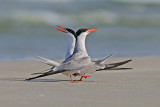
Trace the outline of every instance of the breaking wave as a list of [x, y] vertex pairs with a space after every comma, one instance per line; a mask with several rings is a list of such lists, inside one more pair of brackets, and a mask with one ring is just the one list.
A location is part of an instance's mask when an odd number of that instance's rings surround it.
[[93, 25], [102, 26], [115, 25], [134, 26], [160, 26], [160, 14], [144, 15], [130, 15], [132, 14], [122, 15], [116, 14], [116, 13], [103, 10], [99, 10], [92, 12], [92, 15], [87, 13], [91, 13], [91, 11], [83, 12], [82, 12], [77, 15], [78, 14], [65, 14], [59, 13], [52, 11], [22, 11], [24, 12], [18, 11], [12, 12], [12, 14], [6, 17], [0, 18], [0, 23], [2, 23], [5, 25], [12, 24], [16, 26], [17, 24], [17, 23], [25, 25], [44, 25], [42, 24], [51, 25], [63, 25], [64, 23], [68, 25], [73, 25], [73, 26], [78, 24], [83, 25]]

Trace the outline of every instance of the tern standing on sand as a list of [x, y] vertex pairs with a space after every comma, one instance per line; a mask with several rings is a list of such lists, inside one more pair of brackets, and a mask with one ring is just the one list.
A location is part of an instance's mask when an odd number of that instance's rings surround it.
[[[71, 64], [77, 69], [79, 69], [79, 66], [82, 69], [77, 71], [79, 72], [75, 72], [75, 70], [70, 69], [74, 67], [73, 66], [71, 67], [70, 68], [67, 63], [67, 66], [60, 67], [60, 69], [59, 69], [54, 68], [48, 72], [45, 73], [36, 77], [30, 78], [26, 80], [36, 79], [35, 78], [43, 77], [48, 75], [55, 74], [56, 72], [55, 72], [53, 73], [53, 69], [54, 71], [56, 70], [61, 71], [59, 70], [64, 70], [64, 71], [65, 72], [60, 72], [62, 73], [68, 76], [69, 74], [71, 78], [72, 83], [73, 82], [75, 82], [72, 79], [72, 75], [77, 76], [77, 75], [81, 76], [80, 82], [84, 76], [86, 78], [90, 76], [87, 76], [83, 75], [87, 73], [89, 74], [96, 71], [97, 70], [101, 70], [105, 68], [109, 68], [113, 66], [113, 67], [116, 66], [120, 65], [118, 63], [110, 64], [107, 66], [102, 63], [106, 58], [103, 60], [99, 60], [96, 62], [91, 61], [90, 63], [90, 56], [89, 58], [88, 54], [85, 47], [85, 39], [88, 33], [93, 32], [98, 30], [96, 29], [79, 29], [76, 33], [72, 30], [67, 28], [64, 28], [60, 26], [56, 26], [59, 27], [60, 28], [57, 28], [56, 29], [61, 31], [67, 34], [69, 38], [68, 39], [69, 42], [67, 51], [66, 56], [66, 60], [62, 63], [66, 63], [70, 61], [76, 60], [76, 61], [78, 65], [77, 65]], [[120, 62], [121, 65], [128, 62], [124, 61], [126, 62]], [[83, 64], [86, 64], [87, 66], [83, 68], [82, 67]], [[67, 71], [65, 70], [69, 70], [70, 71]], [[57, 73], [61, 73], [59, 72], [58, 71]], [[74, 52], [73, 50], [74, 47]], [[82, 58], [87, 58], [85, 59]], [[86, 60], [87, 59], [89, 59], [89, 60]], [[76, 40], [76, 44], [75, 42]], [[79, 64], [81, 64], [80, 66]]]
[[53, 68], [52, 70], [48, 72], [43, 74], [36, 77], [30, 78], [26, 80], [31, 80], [36, 78], [43, 77], [49, 75], [60, 73], [62, 73], [68, 76], [70, 75], [71, 81], [71, 82], [75, 82], [72, 79], [72, 74], [77, 73], [82, 77], [87, 77], [89, 76], [81, 75], [83, 73], [84, 75], [87, 69], [89, 71], [86, 73], [91, 73], [96, 71], [96, 67], [91, 60], [92, 59], [88, 56], [85, 46], [85, 39], [87, 35], [88, 34], [92, 32], [97, 31], [97, 29], [79, 29], [76, 33], [76, 43], [74, 51], [72, 55], [66, 59], [63, 63], [58, 66]]

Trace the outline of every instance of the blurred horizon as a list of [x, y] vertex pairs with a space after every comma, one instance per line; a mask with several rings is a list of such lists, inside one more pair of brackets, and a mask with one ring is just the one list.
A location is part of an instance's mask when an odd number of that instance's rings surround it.
[[27, 52], [32, 52], [45, 57], [53, 59], [62, 59], [64, 58], [67, 46], [67, 39], [65, 34], [54, 29], [56, 24], [58, 25], [76, 30], [83, 27], [88, 28], [96, 28], [100, 31], [87, 35], [86, 46], [88, 53], [91, 57], [101, 58], [111, 53], [116, 51], [115, 57], [122, 57], [145, 56], [159, 56], [160, 52], [159, 48], [160, 44], [160, 0], [99, 0], [88, 0], [84, 1], [78, 0], [77, 1], [71, 0], [4, 0], [0, 0], [0, 61], [21, 60], [28, 60], [28, 57], [35, 57]]

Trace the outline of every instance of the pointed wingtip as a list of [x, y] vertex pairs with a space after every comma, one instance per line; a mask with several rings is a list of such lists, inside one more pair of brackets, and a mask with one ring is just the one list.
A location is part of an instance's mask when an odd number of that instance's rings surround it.
[[33, 77], [25, 79], [25, 81], [29, 81], [37, 78], [38, 77], [40, 76], [35, 76], [37, 77]]
[[32, 79], [29, 78], [27, 79], [23, 80], [25, 81], [30, 81]]
[[124, 68], [116, 67], [118, 68], [113, 68], [107, 70], [130, 70], [134, 68]]
[[127, 60], [125, 61], [127, 62], [131, 62], [133, 60], [131, 59]]

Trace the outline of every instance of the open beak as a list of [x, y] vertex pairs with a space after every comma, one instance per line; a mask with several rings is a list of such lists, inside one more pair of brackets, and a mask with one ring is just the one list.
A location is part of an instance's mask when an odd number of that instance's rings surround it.
[[55, 26], [59, 28], [55, 28], [55, 29], [65, 33], [67, 33], [65, 28], [64, 28], [60, 26], [57, 25]]
[[98, 31], [98, 29], [90, 29], [86, 32], [88, 33], [95, 32], [93, 31]]

